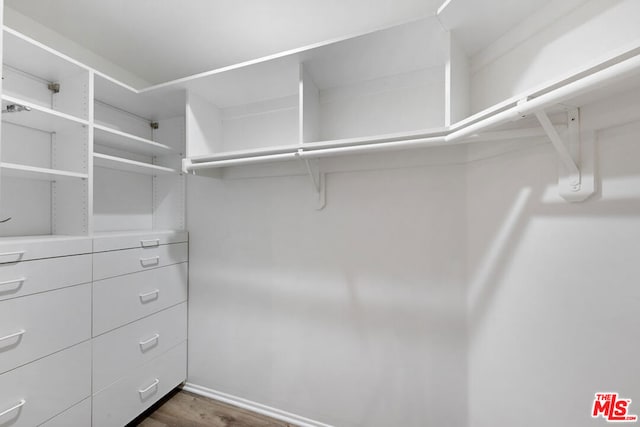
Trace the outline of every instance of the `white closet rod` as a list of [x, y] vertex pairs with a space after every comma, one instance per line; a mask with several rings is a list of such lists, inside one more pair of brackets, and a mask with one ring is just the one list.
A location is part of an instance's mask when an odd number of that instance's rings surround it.
[[464, 126], [443, 136], [431, 137], [422, 137], [398, 141], [386, 142], [376, 142], [360, 145], [326, 148], [317, 146], [312, 149], [303, 146], [294, 152], [272, 155], [241, 157], [219, 161], [204, 162], [196, 164], [187, 163], [185, 167], [186, 171], [194, 171], [200, 169], [213, 168], [293, 159], [297, 157], [306, 158], [336, 156], [360, 153], [396, 150], [477, 142], [491, 140], [487, 138], [482, 138], [479, 134], [503, 124], [520, 119], [530, 114], [542, 111], [569, 99], [582, 95], [609, 83], [617, 81], [638, 73], [640, 69], [640, 54], [614, 64], [588, 75], [569, 82], [544, 94], [512, 103], [510, 107]]

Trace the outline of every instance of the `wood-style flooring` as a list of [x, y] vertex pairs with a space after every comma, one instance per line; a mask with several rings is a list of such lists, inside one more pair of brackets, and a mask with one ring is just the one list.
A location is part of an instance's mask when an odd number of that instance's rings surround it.
[[177, 390], [171, 393], [147, 412], [126, 427], [132, 427], [136, 426], [143, 427], [295, 427], [294, 425], [273, 419], [239, 408], [187, 392]]

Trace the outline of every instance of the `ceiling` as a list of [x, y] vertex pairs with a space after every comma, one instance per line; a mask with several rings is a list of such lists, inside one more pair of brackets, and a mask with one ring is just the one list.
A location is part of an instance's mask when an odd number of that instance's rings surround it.
[[468, 54], [473, 55], [533, 13], [552, 1], [560, 2], [564, 0], [386, 0], [64, 0], [5, 0], [5, 5], [77, 43], [149, 83], [156, 84], [221, 67], [328, 40], [357, 34], [432, 15], [445, 3], [439, 18], [445, 27], [453, 30]]
[[151, 83], [158, 83], [330, 39], [364, 32], [434, 14], [442, 0], [311, 0], [65, 0], [5, 0], [7, 6], [46, 26]]

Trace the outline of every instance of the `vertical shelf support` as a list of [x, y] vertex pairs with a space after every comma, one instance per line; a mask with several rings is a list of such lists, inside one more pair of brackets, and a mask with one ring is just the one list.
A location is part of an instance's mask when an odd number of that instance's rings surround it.
[[304, 158], [300, 160], [302, 160], [305, 166], [312, 185], [313, 190], [317, 198], [316, 206], [316, 210], [322, 210], [326, 205], [326, 196], [325, 173], [321, 172], [317, 161], [314, 161]]
[[560, 196], [570, 202], [581, 202], [590, 197], [595, 191], [594, 157], [595, 141], [595, 132], [582, 132], [580, 124], [580, 112], [578, 108], [572, 108], [567, 113], [567, 141], [564, 140], [552, 123], [545, 111], [537, 111], [535, 115], [549, 138], [557, 154], [561, 164], [559, 172], [558, 189]]

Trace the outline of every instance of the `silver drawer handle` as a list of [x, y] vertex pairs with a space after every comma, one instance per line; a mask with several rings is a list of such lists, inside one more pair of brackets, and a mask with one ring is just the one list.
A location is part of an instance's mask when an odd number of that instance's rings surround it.
[[2, 417], [20, 408], [25, 405], [26, 401], [27, 400], [21, 399], [18, 403], [11, 407], [12, 408], [7, 409], [0, 413], [0, 417]]
[[0, 258], [13, 256], [17, 256], [17, 258], [16, 262], [21, 260], [26, 251], [22, 250], [24, 251], [7, 252], [5, 253], [0, 253]]
[[143, 341], [140, 341], [139, 344], [140, 346], [144, 346], [158, 340], [160, 336], [157, 332], [156, 334], [147, 340]]
[[142, 300], [144, 300], [150, 297], [155, 296], [155, 298], [154, 299], [158, 297], [159, 295], [159, 289], [156, 289], [153, 291], [141, 294], [139, 294], [139, 298]]
[[138, 390], [139, 394], [143, 394], [147, 392], [158, 385], [159, 383], [159, 379], [156, 378], [153, 383], [149, 386], [143, 389]]
[[140, 258], [140, 262], [143, 267], [145, 267], [155, 265], [159, 265], [159, 256], [154, 256], [156, 257], [144, 258]]
[[17, 283], [21, 283], [26, 281], [26, 279], [25, 277], [21, 277], [21, 278], [0, 282], [0, 287]]
[[141, 247], [145, 248], [146, 247], [156, 247], [160, 245], [160, 239], [154, 239], [150, 240], [142, 240], [140, 241], [141, 245]]
[[24, 335], [27, 332], [24, 329], [14, 333], [0, 338], [0, 342]]

